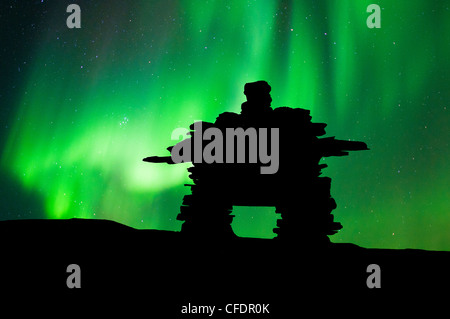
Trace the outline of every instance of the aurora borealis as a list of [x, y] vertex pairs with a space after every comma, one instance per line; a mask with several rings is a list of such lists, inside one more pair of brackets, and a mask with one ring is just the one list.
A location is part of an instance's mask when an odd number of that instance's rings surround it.
[[[246, 82], [266, 79], [272, 87], [273, 107], [286, 106], [310, 109], [313, 122], [327, 122], [327, 136], [366, 142], [371, 150], [324, 161], [330, 166], [322, 172], [332, 178], [331, 192], [339, 207], [332, 214], [345, 227], [330, 239], [335, 242], [350, 242], [366, 247], [450, 250], [449, 131], [448, 101], [449, 95], [450, 18], [448, 1], [405, 0], [253, 1], [73, 1], [2, 1], [0, 8], [2, 29], [0, 106], [2, 110], [0, 133], [1, 171], [4, 181], [0, 188], [3, 204], [0, 219], [43, 218], [106, 218], [137, 228], [180, 230], [181, 223], [175, 220], [184, 194], [190, 192], [183, 184], [189, 182], [186, 165], [145, 164], [141, 158], [153, 155], [167, 156], [166, 146], [173, 145], [171, 134], [176, 127], [187, 127], [195, 120], [214, 121], [218, 114], [227, 111], [238, 112], [245, 97], [242, 92]], [[272, 208], [235, 208], [234, 230], [241, 236], [272, 237], [277, 216]], [[81, 6], [81, 29], [68, 29], [66, 8], [71, 2]], [[381, 29], [368, 29], [366, 6], [376, 2], [381, 8]]]

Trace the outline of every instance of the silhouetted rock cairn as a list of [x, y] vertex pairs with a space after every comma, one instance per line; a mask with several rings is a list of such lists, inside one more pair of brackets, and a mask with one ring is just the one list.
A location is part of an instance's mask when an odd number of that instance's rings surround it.
[[[347, 151], [368, 150], [366, 144], [362, 142], [337, 140], [333, 137], [325, 138], [317, 138], [324, 135], [326, 124], [320, 123], [312, 123], [309, 110], [285, 107], [271, 108], [270, 86], [264, 80], [246, 84], [244, 90], [247, 100], [242, 105], [241, 114], [226, 112], [219, 115], [214, 123], [198, 122], [191, 125], [191, 137], [181, 142], [190, 147], [194, 159], [192, 167], [188, 168], [193, 184], [187, 184], [191, 189], [191, 194], [184, 197], [177, 220], [184, 221], [181, 232], [192, 237], [220, 238], [235, 237], [231, 224], [234, 216], [230, 214], [233, 206], [274, 206], [281, 216], [274, 231], [277, 235], [276, 239], [296, 242], [301, 241], [309, 245], [316, 245], [329, 242], [328, 235], [332, 235], [342, 228], [341, 224], [335, 221], [331, 211], [336, 208], [336, 204], [330, 193], [331, 179], [327, 177], [321, 177], [321, 169], [328, 165], [319, 163], [322, 157], [349, 155]], [[258, 133], [262, 127], [267, 129], [267, 154], [274, 155], [274, 144], [270, 144], [273, 135], [272, 128], [278, 128], [279, 162], [278, 170], [273, 174], [261, 174], [261, 167], [270, 165], [259, 157], [256, 162], [249, 163], [250, 155], [250, 137], [246, 138], [245, 163], [237, 163], [238, 145], [234, 145], [234, 162], [213, 163], [199, 162], [195, 160], [195, 147], [197, 134], [203, 135], [208, 128], [218, 128], [223, 135], [223, 146], [227, 143], [226, 128], [242, 128], [245, 132], [249, 128], [254, 128]], [[164, 157], [153, 156], [143, 159], [149, 162], [161, 162], [175, 164], [170, 156]], [[223, 147], [223, 159], [227, 158], [227, 148]], [[259, 142], [262, 136], [258, 134], [258, 148], [261, 149]], [[209, 141], [203, 141], [203, 150]], [[217, 150], [211, 154], [217, 155]], [[167, 149], [172, 152], [173, 147]]]

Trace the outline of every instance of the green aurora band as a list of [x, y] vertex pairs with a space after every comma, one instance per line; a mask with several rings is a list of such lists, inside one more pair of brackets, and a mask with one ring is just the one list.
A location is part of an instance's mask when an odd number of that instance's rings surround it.
[[[327, 136], [365, 141], [371, 150], [324, 161], [330, 166], [322, 173], [332, 178], [332, 194], [338, 205], [333, 215], [345, 228], [330, 239], [335, 242], [352, 242], [366, 247], [411, 248], [450, 250], [448, 113], [449, 89], [450, 23], [448, 2], [419, 0], [409, 1], [355, 0], [313, 1], [188, 1], [77, 1], [82, 9], [82, 29], [68, 29], [65, 24], [67, 1], [35, 3], [32, 9], [41, 12], [45, 6], [46, 15], [32, 15], [40, 30], [29, 45], [33, 56], [22, 68], [23, 83], [15, 100], [0, 165], [26, 191], [39, 197], [47, 218], [106, 218], [138, 228], [180, 230], [181, 223], [175, 220], [183, 195], [190, 191], [182, 185], [188, 181], [187, 165], [148, 164], [140, 161], [148, 155], [168, 155], [165, 147], [175, 144], [170, 135], [176, 127], [187, 127], [195, 120], [214, 121], [218, 114], [227, 111], [239, 112], [244, 99], [243, 86], [248, 81], [267, 80], [272, 87], [272, 107], [287, 106], [310, 109], [314, 122], [328, 122]], [[241, 208], [235, 208], [233, 227], [239, 236], [273, 237], [272, 229], [278, 217], [272, 208]], [[381, 29], [368, 29], [366, 6], [375, 2], [381, 6]], [[28, 207], [31, 218], [36, 207]]]

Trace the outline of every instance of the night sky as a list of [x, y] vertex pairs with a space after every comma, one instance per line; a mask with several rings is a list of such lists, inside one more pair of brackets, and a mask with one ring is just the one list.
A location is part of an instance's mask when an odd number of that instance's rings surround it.
[[[330, 239], [335, 242], [350, 242], [366, 247], [450, 250], [450, 227], [449, 104], [450, 28], [449, 1], [408, 0], [261, 1], [123, 1], [2, 0], [0, 6], [0, 105], [1, 109], [0, 128], [1, 220], [37, 218], [93, 218], [110, 219], [137, 228], [179, 230], [182, 224], [176, 219], [183, 196], [191, 190], [182, 184], [189, 182], [186, 164], [172, 165], [143, 163], [142, 158], [153, 155], [169, 155], [165, 147], [175, 144], [170, 135], [175, 128], [188, 126], [195, 120], [214, 121], [218, 114], [227, 111], [240, 112], [240, 104], [245, 101], [243, 86], [248, 81], [267, 80], [272, 87], [273, 107], [286, 106], [310, 109], [314, 122], [327, 122], [327, 137], [365, 141], [371, 150], [324, 160], [328, 167], [322, 173], [332, 178], [331, 192], [339, 207], [332, 212], [344, 228]], [[274, 208], [249, 208], [237, 207], [232, 228], [241, 236], [272, 237], [277, 217]], [[81, 29], [68, 29], [66, 8], [71, 2], [81, 6]], [[368, 29], [366, 7], [376, 2], [381, 8], [381, 29]]]

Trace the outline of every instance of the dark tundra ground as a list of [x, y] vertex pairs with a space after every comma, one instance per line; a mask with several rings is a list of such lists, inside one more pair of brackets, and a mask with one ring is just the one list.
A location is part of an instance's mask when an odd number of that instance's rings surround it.
[[[31, 301], [50, 306], [66, 304], [71, 310], [92, 309], [114, 313], [115, 309], [124, 308], [144, 314], [146, 318], [205, 318], [211, 315], [206, 313], [191, 315], [181, 313], [182, 307], [190, 305], [214, 305], [216, 309], [212, 317], [241, 317], [245, 315], [226, 313], [226, 304], [268, 304], [269, 314], [245, 314], [251, 318], [280, 318], [301, 317], [311, 310], [318, 314], [360, 314], [362, 318], [375, 311], [393, 311], [413, 313], [416, 308], [436, 309], [435, 295], [447, 300], [450, 281], [450, 252], [414, 250], [367, 249], [351, 244], [332, 244], [328, 247], [311, 247], [304, 243], [289, 243], [266, 239], [239, 238], [223, 241], [212, 241], [207, 238], [192, 240], [177, 232], [153, 230], [137, 230], [108, 220], [28, 220], [0, 222], [0, 236], [2, 245], [0, 273], [3, 305], [19, 301], [23, 307], [15, 308], [18, 312], [31, 310], [26, 305]], [[381, 288], [368, 288], [366, 281], [371, 274], [366, 271], [369, 264], [379, 264]], [[71, 263], [80, 266], [80, 288], [68, 288], [66, 281], [71, 274], [66, 270]], [[366, 309], [362, 313], [355, 309]]]

